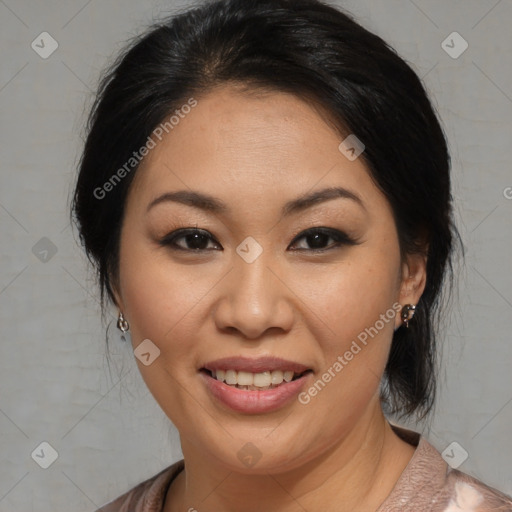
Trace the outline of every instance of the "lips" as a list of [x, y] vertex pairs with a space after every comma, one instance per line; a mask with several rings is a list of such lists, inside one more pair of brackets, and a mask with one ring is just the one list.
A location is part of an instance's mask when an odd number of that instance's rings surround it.
[[[200, 369], [199, 373], [212, 399], [226, 407], [239, 413], [252, 414], [267, 413], [281, 408], [291, 403], [312, 377], [313, 370], [300, 363], [275, 357], [263, 357], [254, 359], [242, 357], [230, 357], [208, 362]], [[256, 386], [245, 386], [241, 389], [223, 382], [215, 378], [216, 373], [226, 371], [233, 374], [237, 373], [239, 377], [243, 374], [261, 374], [267, 372], [271, 372], [294, 374], [294, 379], [268, 388], [256, 389]]]
[[229, 357], [207, 362], [201, 369], [207, 370], [211, 373], [217, 370], [229, 370], [242, 371], [252, 373], [261, 373], [267, 371], [271, 371], [279, 370], [283, 372], [287, 371], [291, 371], [295, 374], [300, 374], [312, 369], [305, 365], [292, 361], [276, 357], [268, 356], [257, 358], [250, 358], [239, 356], [235, 357]]

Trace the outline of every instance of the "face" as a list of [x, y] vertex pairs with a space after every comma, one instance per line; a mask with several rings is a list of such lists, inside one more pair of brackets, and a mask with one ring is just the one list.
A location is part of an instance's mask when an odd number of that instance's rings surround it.
[[[152, 149], [137, 172], [127, 200], [120, 244], [119, 287], [115, 296], [130, 326], [134, 350], [144, 339], [151, 354], [161, 352], [149, 365], [136, 361], [151, 393], [180, 432], [183, 450], [196, 450], [206, 460], [240, 471], [283, 471], [318, 457], [358, 429], [370, 411], [380, 409], [378, 393], [394, 329], [399, 326], [398, 304], [418, 302], [420, 290], [407, 284], [419, 274], [410, 262], [401, 262], [397, 233], [390, 206], [371, 179], [362, 157], [351, 161], [337, 148], [343, 139], [314, 107], [293, 96], [282, 93], [249, 94], [227, 87], [209, 93]], [[308, 371], [296, 380], [265, 391], [237, 389], [212, 377], [206, 369], [253, 371], [227, 375], [259, 386], [283, 380], [278, 371]], [[262, 457], [253, 469], [243, 462], [244, 450]], [[226, 362], [215, 363], [224, 358], [243, 358]]]

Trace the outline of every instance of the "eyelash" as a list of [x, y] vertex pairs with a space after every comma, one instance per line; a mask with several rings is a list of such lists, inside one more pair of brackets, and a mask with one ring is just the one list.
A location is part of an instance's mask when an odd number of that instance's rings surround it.
[[[294, 245], [303, 238], [317, 234], [323, 235], [333, 239], [336, 242], [325, 248], [315, 249], [291, 249], [295, 251], [304, 251], [318, 253], [324, 252], [341, 247], [342, 245], [349, 246], [358, 245], [357, 241], [349, 236], [345, 233], [331, 228], [319, 227], [314, 227], [301, 232], [293, 238], [292, 244]], [[172, 250], [197, 253], [216, 249], [194, 249], [181, 247], [176, 244], [176, 240], [192, 235], [199, 235], [213, 241], [219, 245], [211, 235], [207, 231], [196, 228], [183, 228], [170, 233], [159, 241], [159, 245], [167, 247]]]

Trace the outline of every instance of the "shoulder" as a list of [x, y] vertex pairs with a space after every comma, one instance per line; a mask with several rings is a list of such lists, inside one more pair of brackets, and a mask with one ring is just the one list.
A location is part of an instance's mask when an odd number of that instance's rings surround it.
[[184, 467], [184, 461], [180, 460], [152, 477], [140, 483], [130, 490], [96, 510], [96, 512], [161, 512], [163, 508], [166, 493], [171, 483], [178, 474]]
[[405, 511], [416, 512], [420, 510], [424, 512], [512, 512], [512, 498], [469, 475], [449, 466], [438, 451], [423, 437], [416, 433], [392, 425], [396, 433], [402, 438], [417, 441], [410, 443], [416, 446], [415, 453], [400, 477], [391, 493], [377, 512]]
[[447, 474], [445, 487], [440, 494], [448, 505], [442, 512], [470, 511], [479, 512], [502, 511], [512, 512], [512, 498], [469, 475], [455, 469], [450, 469]]

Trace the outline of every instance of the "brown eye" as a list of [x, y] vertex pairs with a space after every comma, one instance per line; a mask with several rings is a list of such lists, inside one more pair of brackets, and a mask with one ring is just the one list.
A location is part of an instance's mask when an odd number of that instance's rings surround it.
[[[195, 228], [189, 228], [187, 229], [180, 229], [169, 234], [159, 241], [159, 245], [168, 247], [174, 250], [197, 252], [216, 250], [222, 250], [220, 245], [209, 232]], [[324, 251], [337, 248], [344, 245], [355, 245], [358, 243], [345, 233], [331, 228], [312, 228], [303, 232], [295, 238], [291, 245], [296, 246], [300, 240], [304, 240], [306, 247], [300, 247], [291, 250], [304, 251]]]
[[[292, 245], [296, 245], [299, 240], [303, 239], [309, 247], [309, 250], [313, 251], [323, 251], [333, 249], [345, 245], [356, 245], [357, 242], [345, 233], [331, 228], [311, 228], [297, 236], [292, 243]], [[292, 249], [295, 250], [308, 250], [308, 248], [303, 247], [298, 249]], [[333, 240], [335, 242], [328, 244], [329, 240]]]
[[[206, 231], [198, 229], [180, 229], [165, 236], [159, 243], [160, 245], [169, 247], [173, 249], [187, 251], [199, 251], [212, 250], [212, 248], [207, 245], [211, 241], [218, 245], [213, 237]], [[183, 242], [178, 243], [181, 239]]]

